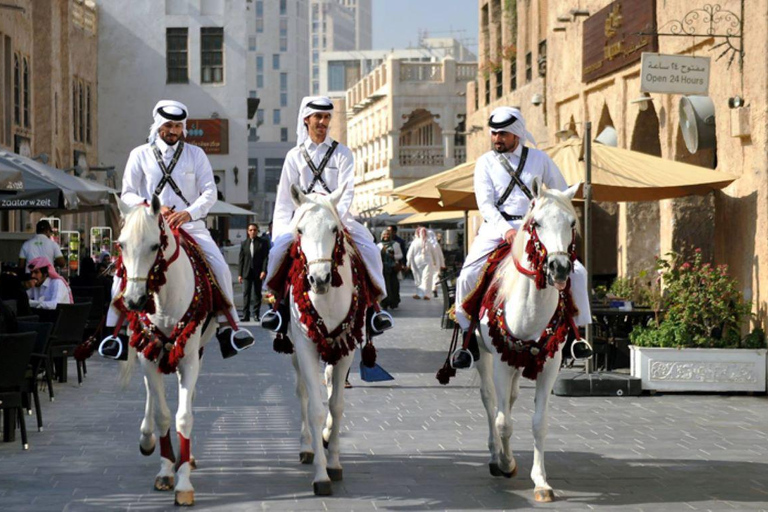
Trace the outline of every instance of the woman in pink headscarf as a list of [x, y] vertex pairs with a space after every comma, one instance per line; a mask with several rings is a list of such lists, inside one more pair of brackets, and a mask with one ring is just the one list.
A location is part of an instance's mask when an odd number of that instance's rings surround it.
[[413, 297], [415, 299], [429, 300], [433, 285], [433, 277], [435, 269], [438, 263], [433, 249], [427, 238], [427, 231], [423, 226], [416, 229], [416, 235], [409, 248], [406, 259], [412, 271], [417, 290]]
[[73, 303], [73, 298], [68, 284], [63, 277], [56, 272], [51, 262], [45, 257], [38, 257], [31, 260], [28, 267], [32, 277], [33, 287], [27, 290], [28, 295], [30, 299], [30, 306], [34, 308], [48, 309], [53, 310], [60, 303], [69, 304]]

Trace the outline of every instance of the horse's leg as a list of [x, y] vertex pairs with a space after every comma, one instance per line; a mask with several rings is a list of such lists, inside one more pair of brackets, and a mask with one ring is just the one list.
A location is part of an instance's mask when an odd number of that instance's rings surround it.
[[544, 461], [544, 446], [548, 428], [548, 420], [547, 411], [548, 401], [558, 375], [563, 353], [559, 350], [556, 355], [546, 363], [536, 382], [535, 403], [535, 410], [532, 421], [534, 442], [534, 456], [531, 477], [535, 484], [534, 499], [539, 502], [550, 502], [554, 500], [554, 492], [547, 482]]
[[[318, 353], [313, 342], [306, 338], [302, 333], [295, 337], [295, 350], [301, 376], [304, 381], [308, 398], [308, 411], [307, 420], [310, 427], [314, 452], [315, 475], [313, 481], [315, 495], [328, 495], [332, 493], [330, 481], [326, 468], [327, 464], [322, 435], [323, 421], [325, 417], [325, 411], [321, 389]], [[293, 332], [299, 329], [292, 329]]]
[[331, 420], [331, 426], [329, 432], [327, 427], [323, 434], [328, 442], [328, 459], [327, 470], [328, 474], [332, 481], [338, 481], [342, 480], [342, 467], [339, 459], [340, 451], [340, 426], [344, 408], [343, 394], [345, 389], [345, 383], [347, 372], [353, 361], [354, 353], [350, 353], [339, 361], [334, 367], [332, 372], [332, 393], [329, 399], [329, 417]]
[[496, 392], [497, 404], [495, 427], [499, 434], [500, 451], [499, 460], [499, 471], [507, 478], [514, 477], [518, 469], [509, 444], [513, 429], [511, 413], [512, 406], [517, 397], [520, 372], [498, 358], [494, 358], [494, 373], [493, 378]]
[[300, 401], [301, 409], [301, 425], [300, 448], [300, 462], [303, 464], [312, 464], [314, 460], [314, 452], [312, 448], [312, 438], [308, 422], [308, 396], [306, 386], [300, 370], [295, 350], [291, 357], [292, 363], [294, 367], [296, 375], [296, 393]]
[[180, 453], [177, 465], [177, 479], [175, 489], [175, 504], [180, 505], [194, 505], [194, 489], [190, 480], [191, 466], [190, 461], [191, 453], [191, 433], [193, 425], [192, 399], [200, 368], [200, 362], [198, 350], [199, 342], [199, 334], [197, 340], [190, 339], [187, 345], [186, 354], [178, 366], [179, 390], [179, 403], [176, 418], [176, 429], [179, 437], [180, 447]]
[[[334, 387], [333, 377], [335, 365], [326, 365], [324, 371], [324, 381], [326, 386], [327, 396], [329, 403], [333, 393]], [[331, 415], [330, 406], [326, 416], [325, 426], [323, 432], [323, 443], [325, 448], [328, 449], [331, 430], [333, 426], [333, 415]]]
[[171, 419], [170, 412], [166, 399], [163, 375], [159, 373], [155, 364], [143, 358], [140, 358], [145, 377], [145, 384], [147, 392], [147, 405], [145, 411], [145, 417], [142, 422], [141, 429], [140, 449], [142, 454], [148, 455], [154, 452], [156, 440], [154, 431], [156, 426], [161, 435], [160, 441], [161, 451], [161, 460], [160, 469], [154, 481], [154, 489], [160, 491], [168, 491], [174, 488], [174, 468], [175, 458], [170, 437], [170, 423]]
[[480, 357], [476, 364], [477, 369], [481, 380], [480, 385], [481, 398], [487, 414], [489, 432], [488, 441], [488, 447], [491, 457], [489, 463], [489, 467], [490, 471], [493, 476], [502, 476], [498, 461], [500, 442], [499, 434], [495, 424], [496, 412], [496, 397], [493, 379], [493, 355], [482, 348], [480, 352]]

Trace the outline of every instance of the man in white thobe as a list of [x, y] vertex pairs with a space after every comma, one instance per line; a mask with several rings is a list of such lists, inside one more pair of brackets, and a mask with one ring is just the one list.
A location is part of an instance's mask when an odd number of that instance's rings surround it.
[[[229, 327], [221, 328], [217, 335], [223, 345], [229, 342], [236, 348], [235, 352], [225, 352], [225, 358], [253, 345], [253, 338], [250, 333], [237, 327], [238, 314], [234, 304], [232, 278], [230, 270], [220, 250], [211, 237], [204, 220], [217, 198], [217, 191], [210, 162], [202, 149], [181, 140], [186, 134], [187, 107], [181, 103], [170, 100], [161, 100], [153, 109], [154, 122], [150, 129], [148, 142], [134, 149], [130, 154], [123, 177], [121, 200], [131, 207], [151, 202], [153, 195], [157, 195], [162, 205], [161, 211], [168, 214], [166, 219], [172, 228], [180, 227], [195, 239], [206, 258], [224, 296], [231, 306], [227, 315], [220, 313], [218, 320], [221, 325], [228, 323]], [[119, 340], [110, 337], [101, 344], [100, 353], [108, 358], [112, 353], [120, 354]], [[118, 319], [118, 313], [112, 305], [108, 313], [106, 326], [114, 326]], [[113, 282], [112, 297], [117, 296], [121, 288], [121, 279], [116, 277]], [[104, 344], [109, 340], [112, 349]]]
[[[508, 171], [499, 161], [497, 155], [503, 156], [529, 190], [532, 186], [534, 178], [538, 177], [547, 187], [563, 191], [567, 185], [560, 171], [545, 152], [524, 145], [527, 140], [536, 145], [532, 135], [527, 131], [524, 118], [518, 108], [500, 107], [492, 112], [489, 121], [490, 133], [493, 149], [477, 159], [474, 176], [474, 187], [478, 209], [485, 220], [473, 242], [457, 280], [455, 313], [457, 321], [466, 334], [470, 326], [470, 319], [462, 308], [463, 302], [479, 281], [482, 268], [490, 255], [503, 240], [512, 244], [532, 201], [520, 186], [509, 187], [513, 180]], [[575, 261], [571, 279], [571, 288], [574, 301], [579, 313], [575, 319], [576, 325], [584, 326], [592, 320], [586, 281], [586, 271], [579, 261]], [[465, 351], [460, 351], [453, 360], [453, 367], [466, 368], [470, 366], [470, 355]], [[476, 361], [478, 354], [477, 341], [472, 333], [470, 345], [470, 351]]]
[[[386, 296], [386, 292], [381, 255], [369, 230], [354, 219], [350, 211], [354, 195], [354, 157], [348, 147], [333, 140], [327, 133], [333, 111], [333, 103], [327, 97], [305, 97], [299, 110], [297, 122], [297, 145], [289, 151], [286, 157], [278, 186], [273, 218], [272, 247], [269, 254], [267, 276], [267, 284], [280, 267], [294, 239], [294, 235], [289, 228], [295, 208], [290, 191], [292, 185], [298, 185], [304, 193], [329, 194], [342, 186], [346, 187], [337, 207], [338, 213], [361, 255], [372, 282], [382, 293], [376, 300], [381, 300]], [[387, 312], [375, 310], [369, 314], [372, 331], [375, 335], [392, 327], [392, 319]], [[280, 327], [287, 328], [288, 322], [280, 322], [284, 309], [282, 313], [277, 310], [268, 311], [262, 318], [262, 327], [275, 331]]]

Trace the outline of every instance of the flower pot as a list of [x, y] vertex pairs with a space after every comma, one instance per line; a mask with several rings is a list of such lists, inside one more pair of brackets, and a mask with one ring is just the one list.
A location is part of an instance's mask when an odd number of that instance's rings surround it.
[[665, 348], [631, 346], [631, 373], [633, 377], [641, 378], [642, 390], [657, 391], [703, 392], [724, 392], [739, 391], [766, 392], [766, 349], [735, 349]]

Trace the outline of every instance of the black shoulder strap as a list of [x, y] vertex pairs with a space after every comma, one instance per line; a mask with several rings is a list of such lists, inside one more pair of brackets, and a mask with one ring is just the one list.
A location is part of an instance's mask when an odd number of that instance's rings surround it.
[[529, 150], [528, 146], [523, 146], [519, 165], [516, 172], [512, 167], [508, 159], [502, 153], [495, 153], [497, 159], [511, 177], [511, 180], [505, 191], [497, 201], [495, 206], [500, 207], [505, 202], [514, 190], [516, 186], [527, 196], [529, 200], [533, 200], [533, 194], [521, 179], [521, 176], [526, 163]]
[[322, 177], [322, 174], [330, 159], [339, 144], [337, 141], [333, 141], [330, 148], [329, 148], [319, 166], [315, 166], [306, 148], [303, 144], [300, 146], [302, 154], [305, 160], [313, 174], [313, 180], [304, 192], [306, 194], [311, 193], [317, 183], [320, 183], [327, 193], [331, 193], [332, 192]]
[[156, 160], [160, 168], [163, 173], [163, 177], [155, 189], [154, 194], [159, 196], [166, 184], [170, 186], [183, 202], [188, 206], [191, 204], [184, 196], [181, 190], [171, 176], [171, 174], [175, 167], [182, 153], [184, 142], [179, 140], [178, 146], [168, 167], [165, 166], [162, 156], [156, 145], [152, 143], [151, 147]]

